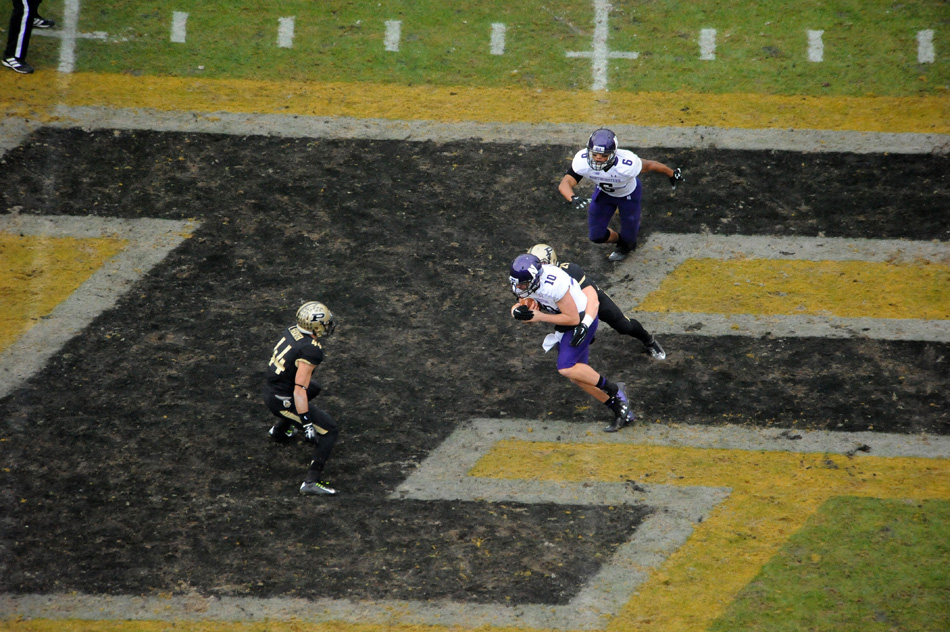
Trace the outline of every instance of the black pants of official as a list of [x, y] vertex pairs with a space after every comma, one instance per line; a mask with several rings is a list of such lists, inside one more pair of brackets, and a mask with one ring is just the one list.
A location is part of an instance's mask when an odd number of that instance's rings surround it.
[[4, 54], [4, 58], [14, 57], [21, 60], [25, 60], [33, 27], [33, 20], [38, 14], [38, 6], [42, 0], [13, 0], [13, 10], [9, 26], [7, 42]]

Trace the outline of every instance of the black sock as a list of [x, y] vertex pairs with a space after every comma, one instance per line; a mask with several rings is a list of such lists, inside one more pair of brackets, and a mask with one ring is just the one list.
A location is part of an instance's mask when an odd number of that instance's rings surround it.
[[611, 398], [615, 397], [619, 389], [617, 385], [609, 380], [605, 377], [601, 376], [597, 382], [596, 387], [601, 390], [608, 394]]
[[313, 462], [310, 465], [305, 478], [305, 483], [309, 483], [318, 482], [322, 477], [323, 465]]

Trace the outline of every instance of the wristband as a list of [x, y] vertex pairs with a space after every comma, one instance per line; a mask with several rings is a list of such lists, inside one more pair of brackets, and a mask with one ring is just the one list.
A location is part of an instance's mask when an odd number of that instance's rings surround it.
[[585, 314], [584, 319], [583, 317], [582, 324], [583, 324], [589, 327], [593, 322], [594, 321], [594, 317], [589, 314]]

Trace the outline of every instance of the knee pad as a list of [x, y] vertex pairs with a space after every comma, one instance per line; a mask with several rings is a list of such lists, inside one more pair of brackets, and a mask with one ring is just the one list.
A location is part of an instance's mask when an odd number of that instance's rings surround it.
[[602, 236], [596, 238], [590, 237], [591, 242], [600, 244], [608, 242], [610, 235], [609, 229], [605, 229]]

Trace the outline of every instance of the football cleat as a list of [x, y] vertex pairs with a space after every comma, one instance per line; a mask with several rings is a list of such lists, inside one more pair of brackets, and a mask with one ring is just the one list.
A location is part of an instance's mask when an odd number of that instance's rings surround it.
[[285, 431], [279, 431], [276, 426], [271, 427], [269, 431], [269, 435], [275, 442], [282, 443], [286, 442], [294, 438], [297, 432], [296, 427], [290, 425]]
[[655, 360], [662, 360], [666, 359], [666, 353], [658, 342], [654, 338], [650, 344], [646, 345], [646, 349]]
[[311, 495], [335, 495], [337, 492], [325, 482], [319, 481], [307, 482], [305, 481], [300, 488], [300, 493]]
[[30, 74], [34, 72], [34, 68], [26, 62], [15, 57], [9, 57], [7, 58], [3, 58], [0, 62], [2, 65], [7, 67], [20, 74]]
[[604, 432], [616, 432], [625, 426], [633, 423], [636, 418], [634, 413], [630, 408], [628, 399], [624, 390], [625, 384], [621, 382], [618, 385], [618, 391], [614, 398], [614, 402], [611, 408], [615, 414], [615, 418], [609, 425], [604, 428]]
[[33, 19], [33, 28], [46, 29], [52, 28], [56, 24], [54, 20], [49, 20], [37, 15]]
[[617, 244], [615, 250], [609, 255], [608, 260], [612, 262], [619, 262], [624, 260], [628, 254], [636, 249], [636, 243], [631, 247], [621, 242]]

